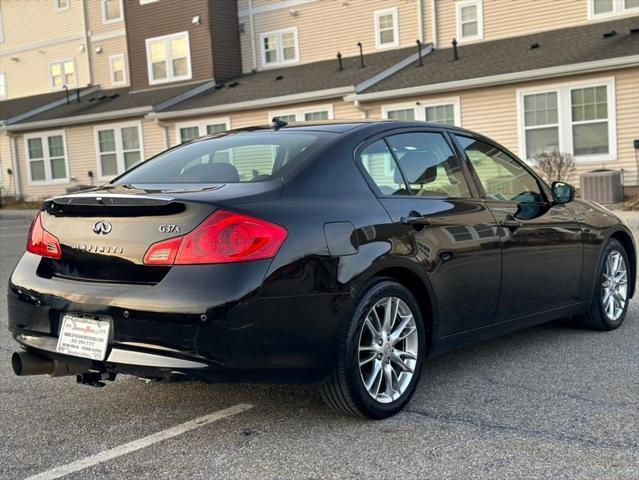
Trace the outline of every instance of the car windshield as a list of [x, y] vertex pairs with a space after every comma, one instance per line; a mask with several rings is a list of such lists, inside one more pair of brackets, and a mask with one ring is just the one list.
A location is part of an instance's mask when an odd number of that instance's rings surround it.
[[233, 132], [192, 141], [159, 155], [135, 168], [113, 181], [114, 184], [218, 183], [258, 182], [280, 177], [294, 166], [300, 163], [322, 144], [321, 140], [333, 136], [325, 132], [261, 131], [263, 132]]

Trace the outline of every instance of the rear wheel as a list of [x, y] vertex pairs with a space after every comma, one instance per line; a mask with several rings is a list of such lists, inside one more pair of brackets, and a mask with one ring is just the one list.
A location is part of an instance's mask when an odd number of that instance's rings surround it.
[[587, 311], [577, 317], [578, 324], [582, 327], [595, 330], [606, 331], [618, 328], [623, 322], [628, 308], [630, 287], [629, 282], [630, 274], [628, 258], [624, 247], [616, 239], [611, 239], [606, 243], [597, 273], [596, 285], [594, 297]]
[[410, 291], [394, 281], [382, 280], [370, 287], [359, 300], [341, 341], [336, 369], [330, 379], [321, 389], [322, 398], [334, 409], [350, 415], [376, 419], [384, 418], [395, 414], [408, 402], [414, 391], [420, 374], [425, 352], [425, 334], [422, 320], [417, 303]]

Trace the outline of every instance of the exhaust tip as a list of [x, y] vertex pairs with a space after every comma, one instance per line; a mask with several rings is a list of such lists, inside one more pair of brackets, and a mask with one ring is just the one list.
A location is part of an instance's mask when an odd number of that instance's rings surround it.
[[22, 374], [23, 369], [22, 362], [20, 355], [17, 351], [12, 354], [11, 361], [12, 369], [17, 376], [21, 376]]

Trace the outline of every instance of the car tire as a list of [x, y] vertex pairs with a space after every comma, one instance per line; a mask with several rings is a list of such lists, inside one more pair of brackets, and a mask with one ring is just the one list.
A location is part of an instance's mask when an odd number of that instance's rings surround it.
[[[336, 366], [329, 380], [321, 386], [320, 393], [325, 402], [334, 409], [345, 414], [362, 418], [381, 419], [394, 415], [402, 409], [414, 393], [421, 371], [426, 349], [424, 324], [417, 301], [407, 288], [390, 279], [379, 279], [365, 289], [356, 301], [353, 312], [346, 320], [339, 343]], [[392, 322], [389, 330], [385, 315], [390, 307]]]
[[[615, 239], [609, 239], [604, 248], [597, 269], [594, 292], [592, 300], [586, 311], [576, 316], [575, 319], [579, 327], [599, 331], [609, 331], [618, 328], [623, 322], [629, 305], [630, 281], [632, 277], [627, 254], [622, 244]], [[613, 271], [614, 282], [610, 281], [611, 268], [618, 268], [617, 274]], [[614, 263], [618, 259], [621, 263], [615, 267]], [[624, 274], [619, 272], [623, 269]], [[623, 298], [623, 303], [619, 300]]]

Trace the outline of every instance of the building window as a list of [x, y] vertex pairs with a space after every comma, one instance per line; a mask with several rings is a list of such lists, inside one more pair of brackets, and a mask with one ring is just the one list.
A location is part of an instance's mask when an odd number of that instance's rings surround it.
[[131, 168], [141, 162], [144, 158], [141, 139], [140, 137], [141, 127], [139, 123], [95, 127], [95, 134], [98, 159], [98, 171], [100, 177], [107, 178], [118, 175]]
[[461, 126], [460, 103], [459, 97], [455, 97], [438, 100], [417, 101], [410, 104], [391, 105], [382, 107], [382, 116], [387, 119], [403, 121], [424, 121], [432, 123], [455, 126]]
[[457, 29], [457, 38], [459, 42], [477, 40], [483, 39], [483, 15], [482, 0], [464, 0], [456, 3]]
[[27, 155], [29, 175], [29, 179], [31, 183], [47, 182], [63, 182], [68, 181], [68, 169], [64, 131], [54, 131], [28, 135], [25, 136], [25, 143]]
[[125, 56], [121, 54], [109, 56], [110, 71], [111, 79], [111, 85], [122, 85], [127, 83], [126, 74], [126, 67]]
[[299, 62], [299, 58], [298, 37], [297, 28], [290, 28], [288, 29], [260, 34], [261, 51], [262, 65], [266, 67], [296, 63]]
[[522, 157], [529, 160], [541, 152], [555, 150], [572, 154], [578, 161], [601, 161], [616, 160], [616, 135], [614, 95], [614, 78], [604, 81], [574, 84], [564, 84], [547, 91], [519, 91], [520, 152]]
[[226, 131], [230, 128], [230, 119], [228, 118], [216, 119], [211, 119], [194, 123], [180, 123], [176, 125], [176, 136], [178, 143], [183, 143], [205, 135], [212, 135]]
[[64, 11], [69, 9], [69, 0], [55, 0], [56, 5], [56, 9], [59, 11]]
[[50, 77], [51, 87], [56, 89], [61, 88], [64, 86], [76, 86], [77, 82], [75, 71], [75, 60], [68, 60], [50, 64]]
[[398, 12], [396, 7], [375, 12], [376, 48], [397, 47], [399, 44]]
[[6, 76], [4, 72], [0, 72], [0, 99], [3, 99], [7, 97], [7, 91]]
[[333, 119], [333, 110], [332, 105], [324, 105], [309, 109], [311, 108], [303, 109], [296, 109], [280, 112], [269, 112], [268, 117], [268, 123], [274, 118], [277, 118], [288, 123], [297, 122], [302, 122], [321, 121]]
[[104, 24], [119, 22], [123, 20], [123, 9], [122, 0], [101, 0], [102, 8], [102, 19]]
[[529, 159], [540, 153], [559, 150], [559, 127], [558, 104], [558, 95], [556, 91], [530, 94], [523, 96], [523, 118], [525, 141], [525, 150]]
[[146, 42], [149, 82], [151, 84], [165, 83], [174, 81], [191, 79], [191, 64], [189, 40], [189, 36], [188, 32], [182, 32], [180, 33], [147, 39]]
[[639, 0], [588, 0], [588, 14], [589, 18], [596, 18], [637, 13], [639, 10]]

